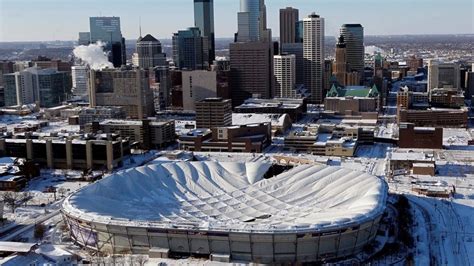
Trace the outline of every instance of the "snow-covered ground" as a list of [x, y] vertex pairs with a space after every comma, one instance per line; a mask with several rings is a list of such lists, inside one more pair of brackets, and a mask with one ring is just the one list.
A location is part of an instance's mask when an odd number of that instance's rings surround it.
[[443, 131], [443, 145], [451, 149], [455, 149], [459, 148], [461, 149], [465, 149], [470, 148], [466, 145], [468, 145], [468, 141], [472, 138], [470, 133], [467, 129], [461, 128], [444, 128]]

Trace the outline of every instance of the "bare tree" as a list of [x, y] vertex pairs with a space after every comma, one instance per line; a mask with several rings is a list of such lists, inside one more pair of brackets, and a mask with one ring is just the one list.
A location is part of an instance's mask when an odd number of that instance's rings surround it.
[[144, 266], [147, 261], [148, 261], [148, 257], [144, 255], [137, 255], [136, 257], [135, 255], [135, 261], [137, 263], [132, 265]]
[[31, 201], [33, 198], [33, 193], [29, 192], [23, 192], [22, 191], [21, 196], [20, 202], [24, 203], [25, 208], [30, 200]]
[[67, 189], [63, 187], [60, 187], [58, 190], [59, 195], [60, 197], [64, 197], [67, 191]]
[[22, 203], [20, 200], [22, 197], [23, 196], [19, 193], [8, 191], [4, 192], [3, 192], [1, 196], [2, 200], [4, 203], [6, 205], [11, 209], [12, 213], [15, 213], [15, 211]]

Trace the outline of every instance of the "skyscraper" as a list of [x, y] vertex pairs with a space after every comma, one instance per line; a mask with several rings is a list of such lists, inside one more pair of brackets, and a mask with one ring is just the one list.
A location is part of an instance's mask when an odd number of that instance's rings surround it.
[[364, 44], [364, 28], [359, 24], [344, 24], [341, 28], [340, 32], [343, 36], [346, 44], [347, 58], [347, 62], [349, 65], [351, 71], [357, 71], [360, 75], [362, 77], [364, 70], [364, 66], [365, 62], [364, 59], [365, 55]]
[[138, 56], [138, 67], [146, 69], [152, 68], [156, 66], [165, 65], [166, 61], [166, 55], [162, 51], [162, 47], [161, 42], [148, 33], [145, 37], [141, 37], [137, 41], [136, 47], [136, 51]]
[[71, 68], [73, 95], [82, 97], [86, 98], [87, 95], [88, 97], [88, 67], [86, 66], [72, 66]]
[[297, 30], [299, 15], [299, 10], [291, 7], [287, 7], [284, 9], [280, 9], [280, 42], [281, 44], [290, 43], [295, 43], [297, 40]]
[[233, 105], [237, 106], [241, 104], [247, 99], [252, 97], [269, 98], [273, 97], [273, 50], [271, 45], [267, 42], [238, 42], [230, 44], [230, 58], [231, 66], [230, 73], [231, 95]]
[[303, 19], [304, 27], [303, 53], [304, 61], [304, 83], [305, 87], [311, 94], [310, 99], [309, 100], [314, 103], [323, 103], [323, 78], [325, 58], [324, 39], [324, 19], [314, 13]]
[[210, 65], [215, 59], [215, 43], [214, 20], [214, 13], [213, 0], [194, 0], [194, 11], [195, 27], [198, 27], [200, 29], [202, 37], [206, 37], [205, 38], [207, 42], [208, 52], [207, 51], [208, 57], [208, 61]]
[[79, 32], [78, 44], [81, 45], [89, 45], [91, 41], [91, 39], [90, 32]]
[[236, 106], [242, 104], [245, 100], [254, 96], [264, 98], [271, 98], [274, 94], [273, 58], [274, 52], [271, 30], [266, 28], [266, 9], [264, 0], [241, 0], [241, 10], [238, 14], [238, 31], [235, 43], [230, 44], [230, 79], [232, 103]]
[[349, 65], [347, 61], [347, 47], [343, 35], [340, 36], [336, 45], [336, 55], [335, 62], [333, 66], [333, 73], [337, 80], [339, 84], [344, 86], [359, 85], [360, 81], [360, 77], [359, 73], [355, 71], [351, 72], [350, 71]]
[[465, 93], [466, 99], [472, 99], [472, 98], [474, 94], [474, 64], [472, 64], [472, 66], [471, 71], [467, 72], [466, 75], [466, 91]]
[[263, 0], [240, 0], [240, 11], [238, 14], [238, 26], [237, 41], [240, 42], [259, 41], [266, 37], [264, 32], [266, 29], [266, 8]]
[[118, 106], [123, 107], [128, 117], [136, 119], [142, 119], [152, 116], [154, 113], [153, 92], [150, 88], [149, 72], [144, 70], [136, 69], [128, 69], [124, 68], [122, 69], [90, 70], [89, 95], [91, 107], [102, 106]]
[[104, 48], [109, 54], [109, 60], [113, 63], [114, 67], [119, 67], [126, 63], [126, 53], [125, 40], [122, 36], [120, 25], [120, 17], [90, 17], [90, 39], [91, 43], [95, 43], [100, 41], [106, 43]]
[[294, 98], [296, 95], [295, 91], [296, 83], [296, 56], [292, 54], [288, 55], [278, 55], [274, 56], [274, 64], [275, 86], [275, 97], [284, 98]]
[[281, 45], [281, 54], [283, 55], [288, 54], [295, 55], [296, 65], [296, 85], [300, 85], [304, 84], [304, 54], [303, 43], [286, 43]]
[[186, 30], [181, 30], [174, 34], [172, 42], [173, 44], [173, 59], [177, 67], [181, 69], [195, 70], [198, 69], [207, 69], [209, 65], [208, 58], [206, 58], [204, 51], [205, 46], [204, 43], [204, 37], [202, 37], [199, 28], [195, 27], [191, 27]]

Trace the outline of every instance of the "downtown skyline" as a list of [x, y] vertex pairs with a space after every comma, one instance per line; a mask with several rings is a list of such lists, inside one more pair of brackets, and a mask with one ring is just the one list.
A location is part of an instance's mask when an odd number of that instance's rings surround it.
[[[0, 0], [0, 41], [33, 41], [76, 40], [78, 31], [88, 31], [88, 18], [92, 16], [117, 16], [121, 18], [123, 35], [127, 39], [136, 39], [139, 35], [139, 21], [141, 17], [142, 33], [149, 33], [160, 39], [170, 39], [173, 32], [194, 25], [193, 12], [193, 2], [189, 0], [162, 1], [142, 0], [135, 1], [131, 6], [129, 2], [120, 0], [114, 1], [105, 0], [100, 2], [89, 0], [76, 1], [68, 0], [51, 0], [38, 2], [30, 0]], [[280, 0], [274, 0], [267, 4], [268, 27], [272, 29], [274, 38], [279, 36], [279, 9], [291, 6], [300, 10], [300, 19], [314, 11], [326, 18], [326, 35], [336, 36], [341, 25], [345, 23], [360, 23], [364, 26], [366, 35], [440, 34], [473, 34], [473, 21], [472, 2], [468, 0], [460, 0], [450, 1], [432, 0], [411, 1], [407, 0], [394, 0], [389, 3], [372, 0], [355, 1], [341, 0], [320, 0], [315, 3], [305, 0], [286, 1]], [[237, 13], [239, 9], [239, 0], [217, 0], [214, 4], [216, 38], [232, 38], [237, 29]], [[61, 23], [51, 23], [53, 18]], [[73, 10], [70, 4], [74, 4]]]

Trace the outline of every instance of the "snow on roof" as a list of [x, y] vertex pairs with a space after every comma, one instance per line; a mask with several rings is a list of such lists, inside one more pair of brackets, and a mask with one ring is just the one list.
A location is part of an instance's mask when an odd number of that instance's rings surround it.
[[39, 247], [36, 251], [36, 253], [44, 255], [53, 260], [58, 261], [61, 257], [68, 256], [72, 256], [72, 253], [71, 253], [59, 246], [57, 246], [49, 244], [44, 244], [39, 246]]
[[283, 126], [286, 118], [290, 119], [288, 114], [257, 114], [237, 113], [233, 113], [232, 116], [232, 124], [235, 125], [246, 125], [251, 124], [266, 123], [266, 122], [270, 123], [274, 126]]
[[24, 255], [14, 255], [0, 259], [0, 265], [5, 266], [10, 266], [29, 265], [53, 265], [54, 261], [52, 261], [45, 257], [39, 254], [33, 253], [28, 253]]
[[4, 241], [0, 241], [0, 251], [5, 252], [17, 252], [26, 253], [31, 251], [32, 249], [36, 244], [37, 243], [28, 243], [16, 242]]
[[267, 232], [303, 231], [335, 228], [369, 220], [383, 212], [387, 195], [387, 184], [375, 176], [338, 167], [302, 165], [270, 179], [262, 178], [269, 168], [269, 164], [259, 163], [178, 162], [150, 165], [124, 171], [116, 174], [87, 187], [67, 198], [63, 205], [63, 210], [67, 215], [94, 222], [127, 226], [192, 229], [199, 230], [228, 231], [246, 232], [250, 231]]

